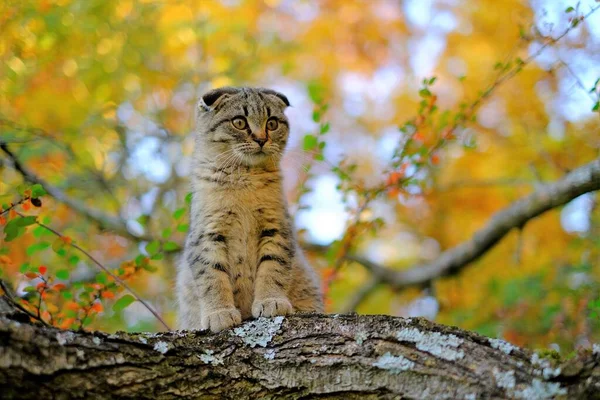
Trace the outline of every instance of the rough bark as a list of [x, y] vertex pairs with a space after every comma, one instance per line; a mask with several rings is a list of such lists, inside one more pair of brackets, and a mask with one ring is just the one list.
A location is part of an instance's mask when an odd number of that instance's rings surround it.
[[475, 399], [524, 398], [529, 399], [561, 398], [578, 399], [600, 398], [600, 351], [588, 351], [559, 366], [547, 359], [540, 359], [528, 351], [469, 332], [432, 323], [422, 319], [407, 319], [384, 316], [332, 315], [302, 315], [250, 321], [237, 328], [215, 335], [202, 331], [135, 334], [63, 331], [29, 322], [29, 317], [11, 307], [4, 297], [0, 299], [0, 398], [74, 398], [189, 399], [304, 398]]

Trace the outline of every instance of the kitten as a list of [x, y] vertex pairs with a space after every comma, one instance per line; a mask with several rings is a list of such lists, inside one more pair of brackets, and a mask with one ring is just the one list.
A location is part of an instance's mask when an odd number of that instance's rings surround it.
[[290, 101], [282, 94], [269, 89], [225, 87], [213, 90], [203, 95], [197, 109], [197, 128], [192, 166], [192, 182], [191, 223], [182, 258], [178, 269], [177, 286], [179, 305], [179, 324], [181, 329], [209, 329], [215, 333], [251, 317], [285, 315], [294, 312], [324, 311], [319, 281], [311, 267], [306, 262], [297, 242], [282, 189], [282, 179], [279, 163], [289, 135], [289, 124], [284, 112]]

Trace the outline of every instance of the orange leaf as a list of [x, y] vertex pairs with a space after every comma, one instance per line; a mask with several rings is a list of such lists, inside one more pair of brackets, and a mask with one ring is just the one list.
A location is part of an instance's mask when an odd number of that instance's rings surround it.
[[404, 175], [403, 172], [393, 171], [395, 172], [391, 172], [387, 179], [386, 184], [389, 186], [395, 185], [399, 180], [403, 178]]
[[104, 291], [101, 293], [101, 297], [107, 299], [113, 299], [115, 296], [116, 295], [112, 292], [108, 291]]
[[27, 278], [32, 279], [36, 278], [40, 275], [38, 273], [32, 272], [28, 272], [24, 274]]
[[96, 303], [95, 302], [91, 308], [91, 309], [98, 313], [102, 312], [103, 311], [103, 307], [101, 303], [97, 302]]
[[4, 255], [0, 255], [0, 263], [8, 265], [11, 265], [12, 263], [12, 261], [8, 256]]
[[46, 284], [45, 282], [41, 282], [36, 285], [36, 289], [39, 290], [43, 288], [45, 288]]
[[50, 319], [51, 317], [50, 313], [47, 311], [43, 311], [41, 314], [42, 319], [46, 320], [46, 321]]
[[75, 318], [65, 318], [67, 319], [63, 320], [59, 326], [59, 328], [63, 329], [67, 329], [71, 327], [71, 325], [75, 322]]
[[2, 225], [6, 224], [6, 218], [2, 215], [0, 215], [0, 225]]
[[17, 217], [17, 214], [15, 210], [13, 209], [12, 208], [9, 212], [9, 217], [12, 219]]
[[29, 211], [31, 208], [31, 202], [28, 200], [22, 204], [22, 209], [25, 211]]
[[438, 154], [436, 153], [431, 156], [431, 160], [432, 164], [436, 165], [439, 164], [440, 160], [440, 158]]
[[76, 302], [70, 301], [65, 304], [65, 308], [66, 308], [70, 310], [76, 311], [80, 309], [80, 307]]
[[388, 189], [388, 190], [387, 194], [389, 198], [395, 198], [399, 195], [400, 191], [398, 188], [393, 187], [393, 188]]
[[46, 274], [47, 270], [47, 267], [43, 265], [41, 265], [38, 269], [38, 270], [42, 275]]
[[425, 138], [424, 134], [420, 131], [414, 132], [413, 139], [417, 141], [423, 142]]
[[72, 243], [72, 239], [71, 238], [66, 236], [62, 236], [61, 238], [65, 244], [70, 245]]
[[55, 284], [52, 288], [52, 289], [57, 291], [64, 290], [66, 287], [66, 285], [61, 283], [57, 283], [59, 284]]

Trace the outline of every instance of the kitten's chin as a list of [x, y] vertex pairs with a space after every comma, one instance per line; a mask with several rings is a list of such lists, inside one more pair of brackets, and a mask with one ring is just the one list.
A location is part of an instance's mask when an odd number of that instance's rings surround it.
[[252, 167], [257, 166], [261, 166], [269, 164], [277, 163], [278, 159], [277, 155], [273, 154], [269, 154], [265, 152], [261, 151], [250, 153], [244, 153], [242, 159], [244, 164]]

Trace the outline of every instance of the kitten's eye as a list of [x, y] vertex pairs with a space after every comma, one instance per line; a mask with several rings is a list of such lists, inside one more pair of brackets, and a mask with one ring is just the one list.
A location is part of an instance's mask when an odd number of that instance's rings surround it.
[[267, 122], [266, 126], [267, 130], [272, 131], [276, 130], [278, 127], [278, 121], [275, 119], [269, 119]]
[[241, 130], [245, 129], [247, 126], [247, 121], [243, 118], [239, 117], [235, 117], [231, 122], [232, 124], [236, 129]]

